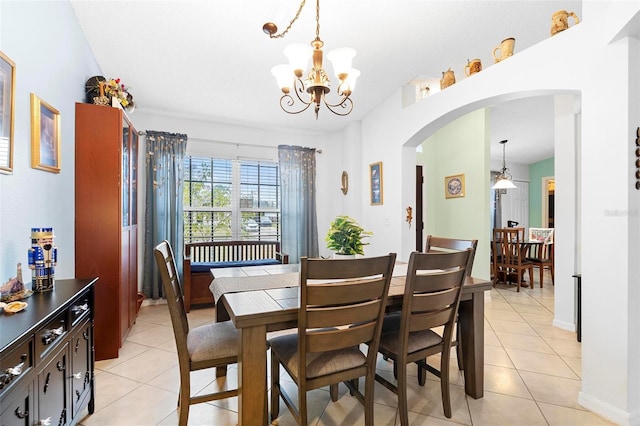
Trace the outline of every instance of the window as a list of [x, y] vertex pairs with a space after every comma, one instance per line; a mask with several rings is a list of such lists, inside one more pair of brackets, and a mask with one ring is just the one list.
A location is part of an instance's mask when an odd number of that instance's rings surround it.
[[193, 157], [187, 156], [185, 160], [184, 195], [184, 243], [203, 241], [226, 240], [280, 240], [280, 193], [278, 163], [254, 160], [235, 160]]

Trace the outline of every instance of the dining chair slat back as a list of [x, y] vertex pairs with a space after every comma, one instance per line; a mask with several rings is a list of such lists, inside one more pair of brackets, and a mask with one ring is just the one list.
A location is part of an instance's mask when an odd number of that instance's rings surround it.
[[[377, 374], [376, 380], [395, 393], [398, 397], [400, 419], [403, 426], [408, 425], [407, 396], [407, 364], [416, 363], [423, 374], [429, 371], [440, 377], [444, 413], [448, 419], [452, 416], [449, 389], [449, 363], [453, 332], [459, 304], [466, 275], [466, 269], [472, 249], [447, 253], [423, 253], [413, 252], [410, 257], [406, 279], [399, 328], [385, 327], [380, 341], [379, 352], [394, 361], [394, 367], [397, 371], [397, 385]], [[426, 363], [427, 357], [438, 353], [442, 356], [439, 370]], [[388, 321], [397, 324], [397, 315], [390, 315]], [[432, 330], [437, 327], [442, 327], [442, 335]]]
[[[386, 256], [336, 260], [300, 258], [300, 308], [298, 312], [298, 332], [269, 339], [271, 350], [271, 419], [275, 420], [279, 413], [279, 399], [281, 398], [299, 424], [307, 424], [307, 391], [330, 385], [332, 400], [337, 400], [337, 384], [343, 382], [365, 407], [365, 424], [373, 426], [373, 395], [377, 351], [396, 254], [392, 253]], [[296, 403], [280, 385], [280, 364], [298, 385], [298, 395]], [[357, 385], [358, 378], [365, 376], [364, 396]], [[368, 348], [365, 355], [360, 348], [360, 344], [366, 344]]]
[[467, 276], [471, 276], [478, 240], [476, 239], [462, 239], [442, 237], [431, 235], [427, 235], [425, 248], [425, 252], [438, 251], [446, 250], [447, 251], [462, 251], [471, 248], [472, 252], [469, 258], [469, 262], [466, 269]]
[[[238, 344], [238, 336], [237, 331], [231, 322], [211, 323], [196, 327], [190, 330], [179, 276], [177, 272], [174, 254], [169, 242], [165, 240], [155, 247], [154, 252], [171, 318], [178, 356], [180, 375], [180, 386], [178, 398], [178, 425], [183, 426], [187, 424], [190, 405], [237, 396], [237, 389], [227, 389], [224, 383], [219, 383], [223, 389], [213, 393], [201, 394], [192, 397], [190, 386], [190, 372], [198, 370], [212, 368], [220, 368], [237, 362]], [[225, 381], [223, 376], [219, 381]]]

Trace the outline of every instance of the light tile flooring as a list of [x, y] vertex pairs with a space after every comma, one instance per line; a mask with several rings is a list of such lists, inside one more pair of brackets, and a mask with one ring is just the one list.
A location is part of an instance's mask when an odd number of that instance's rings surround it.
[[[409, 399], [409, 418], [412, 425], [602, 425], [611, 423], [577, 405], [577, 400], [581, 385], [581, 349], [575, 334], [552, 326], [554, 294], [549, 276], [544, 282], [550, 283], [544, 288], [524, 289], [518, 293], [513, 286], [500, 285], [491, 291], [491, 301], [485, 305], [485, 366], [484, 397], [476, 400], [465, 395], [462, 374], [457, 368], [454, 350], [451, 367], [451, 395], [453, 416], [448, 420], [443, 414], [438, 379], [430, 375], [425, 387], [420, 387], [415, 380], [410, 380]], [[130, 332], [118, 359], [96, 362], [96, 402], [95, 413], [82, 419], [80, 425], [177, 425], [177, 396], [179, 385], [178, 362], [167, 305], [150, 305], [142, 307], [135, 325]], [[330, 401], [328, 389], [315, 390], [308, 393], [310, 425], [364, 425], [363, 407], [341, 386], [341, 395], [336, 403]], [[237, 398], [190, 406], [189, 425], [237, 425]], [[396, 396], [376, 383], [375, 425], [399, 425]], [[222, 385], [214, 380], [212, 371], [192, 373], [192, 388], [196, 393]], [[190, 326], [198, 326], [214, 319], [214, 309], [193, 309], [189, 314]], [[296, 424], [281, 401], [280, 416], [276, 423], [282, 426]], [[379, 374], [392, 376], [390, 363], [379, 358]], [[235, 367], [230, 367], [226, 385], [233, 386], [237, 384]], [[429, 361], [435, 365], [440, 361], [435, 358]], [[415, 370], [410, 370], [411, 377], [415, 377]]]

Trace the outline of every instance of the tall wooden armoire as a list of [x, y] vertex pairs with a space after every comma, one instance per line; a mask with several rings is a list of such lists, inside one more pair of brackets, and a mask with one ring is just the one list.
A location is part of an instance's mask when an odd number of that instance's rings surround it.
[[129, 330], [135, 321], [137, 313], [137, 218], [138, 134], [124, 112], [117, 108], [76, 102], [75, 143], [75, 270], [76, 278], [100, 277], [95, 289], [95, 351], [96, 360], [115, 358]]

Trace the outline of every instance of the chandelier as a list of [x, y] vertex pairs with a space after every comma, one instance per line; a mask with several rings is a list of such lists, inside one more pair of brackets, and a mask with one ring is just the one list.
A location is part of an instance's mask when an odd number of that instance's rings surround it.
[[[319, 35], [320, 21], [319, 23], [320, 1], [316, 0], [316, 38], [308, 45], [300, 43], [287, 46], [283, 51], [289, 60], [289, 64], [283, 64], [273, 67], [271, 72], [275, 77], [283, 95], [280, 100], [280, 107], [289, 114], [297, 114], [306, 110], [313, 104], [317, 121], [320, 106], [324, 104], [332, 113], [342, 116], [348, 115], [353, 110], [353, 103], [350, 97], [355, 86], [356, 78], [360, 75], [359, 71], [351, 67], [352, 58], [357, 54], [353, 48], [339, 48], [328, 52], [327, 57], [332, 63], [336, 75], [339, 80], [337, 91], [338, 98], [336, 103], [327, 102], [326, 96], [330, 91], [330, 81], [327, 73], [323, 67], [323, 49], [324, 44]], [[276, 34], [278, 30], [276, 24], [269, 22], [263, 25], [263, 30], [271, 38], [283, 38], [298, 18], [306, 0], [302, 0], [296, 15], [282, 33]], [[312, 67], [304, 79], [306, 68], [310, 58], [313, 59]], [[292, 89], [296, 97], [291, 96]]]
[[503, 155], [502, 168], [500, 174], [496, 178], [496, 183], [492, 187], [492, 189], [515, 189], [516, 187], [512, 181], [512, 177], [508, 170], [506, 166], [505, 155], [505, 147], [508, 140], [503, 140], [499, 142], [502, 144], [503, 150]]

